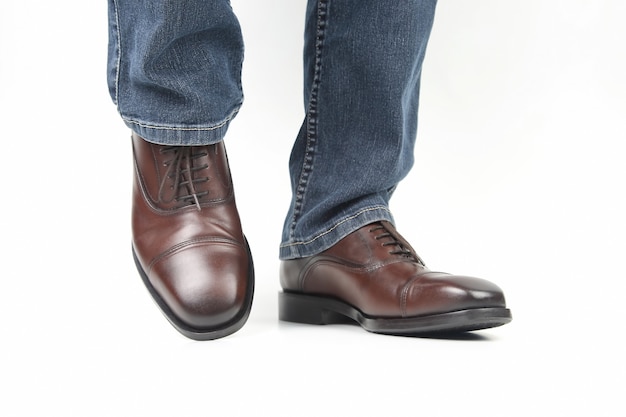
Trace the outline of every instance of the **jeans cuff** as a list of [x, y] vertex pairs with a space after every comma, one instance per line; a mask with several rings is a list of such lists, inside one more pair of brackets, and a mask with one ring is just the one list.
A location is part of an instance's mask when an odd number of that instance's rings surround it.
[[331, 228], [320, 232], [310, 239], [298, 241], [284, 242], [280, 247], [279, 256], [281, 260], [285, 260], [313, 256], [320, 253], [334, 245], [349, 234], [366, 225], [378, 221], [388, 221], [394, 224], [393, 216], [387, 207], [379, 206], [362, 209], [352, 216], [342, 219]]
[[199, 146], [215, 144], [222, 141], [228, 129], [231, 120], [229, 120], [219, 125], [212, 127], [172, 127], [152, 126], [128, 119], [124, 119], [125, 124], [134, 132], [141, 137], [149, 142], [161, 145], [192, 146]]

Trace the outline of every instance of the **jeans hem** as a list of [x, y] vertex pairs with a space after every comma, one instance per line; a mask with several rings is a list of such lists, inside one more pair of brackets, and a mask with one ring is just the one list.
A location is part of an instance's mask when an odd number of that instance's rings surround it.
[[180, 126], [156, 125], [128, 118], [122, 117], [123, 121], [131, 130], [144, 139], [152, 143], [163, 145], [198, 146], [209, 145], [217, 143], [223, 140], [231, 122], [238, 112], [235, 111], [224, 121], [218, 124], [210, 126]]
[[388, 221], [393, 224], [394, 220], [392, 215], [388, 208], [384, 206], [375, 206], [362, 209], [352, 216], [342, 219], [330, 228], [318, 233], [308, 240], [302, 239], [300, 241], [286, 242], [280, 245], [279, 256], [280, 260], [285, 260], [313, 256], [320, 253], [334, 245], [349, 234], [366, 225], [378, 221]]

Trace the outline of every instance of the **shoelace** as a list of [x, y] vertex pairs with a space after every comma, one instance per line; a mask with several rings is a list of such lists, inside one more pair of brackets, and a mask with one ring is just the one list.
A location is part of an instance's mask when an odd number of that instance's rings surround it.
[[[208, 191], [196, 191], [197, 184], [209, 181], [209, 177], [201, 177], [195, 178], [198, 171], [208, 168], [207, 164], [198, 166], [194, 166], [194, 160], [208, 155], [206, 151], [199, 151], [197, 147], [183, 146], [166, 146], [159, 151], [163, 154], [172, 152], [174, 154], [173, 158], [164, 162], [167, 167], [165, 175], [159, 187], [159, 200], [166, 203], [174, 201], [196, 206], [199, 211], [201, 210], [200, 199], [209, 193]], [[168, 200], [163, 199], [168, 180], [172, 180], [171, 188], [175, 189], [175, 197]]]
[[391, 246], [396, 247], [388, 252], [392, 255], [398, 255], [413, 259], [414, 260], [422, 265], [425, 265], [419, 256], [409, 249], [381, 224], [377, 225], [368, 230], [372, 233], [382, 230], [383, 232], [376, 235], [375, 238], [376, 240], [387, 239], [389, 240], [381, 243], [383, 247]]

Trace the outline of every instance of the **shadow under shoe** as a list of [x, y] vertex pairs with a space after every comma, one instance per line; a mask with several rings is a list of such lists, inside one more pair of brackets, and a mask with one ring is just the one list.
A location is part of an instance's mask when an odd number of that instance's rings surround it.
[[149, 143], [135, 134], [132, 138], [135, 171], [133, 189], [132, 227], [133, 233], [133, 254], [137, 268], [152, 297], [173, 326], [184, 335], [194, 340], [209, 340], [226, 336], [239, 330], [249, 317], [254, 291], [254, 274], [252, 256], [240, 224], [224, 143], [204, 146], [166, 146]]

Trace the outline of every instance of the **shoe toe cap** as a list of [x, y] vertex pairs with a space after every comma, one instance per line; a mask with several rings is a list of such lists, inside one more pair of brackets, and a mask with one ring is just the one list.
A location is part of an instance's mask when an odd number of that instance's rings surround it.
[[458, 276], [432, 272], [415, 280], [405, 287], [403, 296], [404, 302], [403, 310], [406, 315], [418, 315], [449, 312], [461, 310], [483, 308], [506, 308], [506, 303], [503, 291], [495, 284], [484, 279], [465, 276]]
[[245, 307], [245, 301], [249, 283], [249, 263], [245, 249], [237, 245], [226, 245], [222, 244], [217, 245], [205, 244], [191, 246], [164, 257], [153, 265], [151, 277], [152, 284], [175, 316], [187, 325], [197, 329], [209, 329], [222, 326], [235, 319]]

